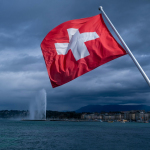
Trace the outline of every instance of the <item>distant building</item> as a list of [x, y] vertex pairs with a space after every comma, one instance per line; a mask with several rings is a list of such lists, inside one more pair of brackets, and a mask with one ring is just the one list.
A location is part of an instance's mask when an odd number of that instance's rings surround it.
[[121, 113], [116, 113], [115, 116], [115, 120], [121, 120]]
[[136, 121], [144, 121], [144, 115], [145, 111], [143, 110], [139, 110], [137, 111], [136, 112]]
[[134, 121], [141, 122], [150, 121], [150, 111], [146, 113], [144, 110], [134, 110], [130, 111], [126, 111], [118, 112], [114, 112], [104, 113], [106, 112], [99, 113], [95, 113], [89, 114], [85, 113], [81, 115], [81, 119], [84, 120], [101, 120], [108, 121], [117, 120], [115, 121], [119, 120], [117, 121], [125, 120]]
[[129, 111], [129, 120], [131, 121], [135, 121], [136, 119], [135, 120], [136, 116], [135, 118], [136, 114], [136, 112], [135, 111], [131, 111], [130, 113]]

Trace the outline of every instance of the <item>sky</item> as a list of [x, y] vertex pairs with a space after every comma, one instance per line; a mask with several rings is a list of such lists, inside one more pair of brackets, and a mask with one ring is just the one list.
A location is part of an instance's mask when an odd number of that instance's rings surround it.
[[[29, 0], [6, 0], [8, 1], [1, 0], [0, 3], [0, 81], [0, 110], [8, 109], [9, 110], [28, 110], [31, 102], [34, 100], [37, 94], [41, 89], [45, 89], [47, 94], [47, 110], [66, 111], [73, 111], [83, 106], [90, 105], [106, 105], [110, 104], [137, 105], [139, 104], [150, 105], [150, 88], [129, 56], [130, 55], [123, 56], [105, 64], [64, 85], [56, 88], [52, 88], [48, 75], [40, 46], [42, 41], [49, 31], [58, 25], [66, 21], [76, 19], [94, 16], [100, 13], [98, 9], [99, 6], [103, 6], [103, 9], [118, 31], [149, 78], [150, 76], [150, 6], [150, 0], [128, 0], [124, 1], [116, 0], [59, 0], [43, 0]], [[112, 33], [112, 29], [108, 26], [108, 27]]]

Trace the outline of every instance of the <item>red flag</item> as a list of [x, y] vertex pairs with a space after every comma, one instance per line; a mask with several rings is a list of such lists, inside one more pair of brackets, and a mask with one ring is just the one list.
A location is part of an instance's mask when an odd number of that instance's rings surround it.
[[42, 42], [41, 45], [42, 52], [44, 57], [49, 77], [53, 88], [64, 84], [90, 71], [101, 65], [102, 65], [114, 59], [126, 54], [126, 52], [117, 42], [111, 34], [107, 28], [104, 22], [101, 14], [92, 17], [68, 21], [59, 25], [49, 32]]

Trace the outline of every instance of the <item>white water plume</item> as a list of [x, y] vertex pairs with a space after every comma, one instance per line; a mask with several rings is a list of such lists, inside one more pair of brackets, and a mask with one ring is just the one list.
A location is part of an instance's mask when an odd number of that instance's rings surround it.
[[31, 102], [29, 111], [30, 113], [29, 119], [32, 120], [46, 120], [46, 106], [47, 104], [46, 93], [45, 89], [43, 89], [39, 91], [36, 96], [35, 100], [34, 100]]

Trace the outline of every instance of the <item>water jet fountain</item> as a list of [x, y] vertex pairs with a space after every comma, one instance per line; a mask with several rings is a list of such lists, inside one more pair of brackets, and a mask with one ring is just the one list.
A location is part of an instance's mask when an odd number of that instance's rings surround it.
[[29, 117], [30, 122], [31, 120], [34, 121], [42, 121], [46, 120], [46, 108], [47, 102], [46, 97], [46, 93], [45, 89], [43, 89], [39, 91], [36, 96], [35, 100], [34, 100], [30, 103], [29, 114], [30, 114]]

